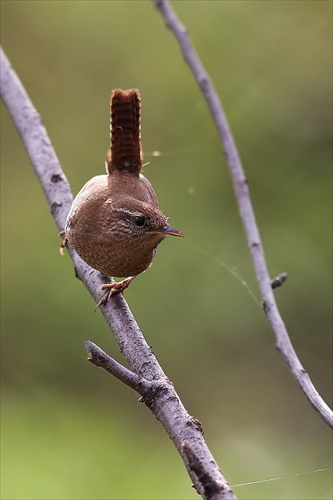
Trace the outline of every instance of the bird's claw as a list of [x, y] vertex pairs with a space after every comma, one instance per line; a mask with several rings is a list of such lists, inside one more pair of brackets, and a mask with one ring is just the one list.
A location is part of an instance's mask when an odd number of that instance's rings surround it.
[[108, 283], [101, 286], [98, 290], [99, 291], [104, 290], [108, 290], [106, 294], [104, 296], [97, 304], [95, 310], [102, 305], [106, 304], [110, 298], [114, 295], [119, 293], [123, 293], [125, 290], [130, 284], [135, 277], [136, 276], [132, 276], [130, 277], [125, 279], [119, 282], [112, 283]]
[[68, 239], [65, 235], [65, 231], [60, 231], [58, 235], [60, 237], [62, 237], [62, 239], [61, 243], [59, 247], [59, 251], [62, 256], [64, 255], [64, 248], [66, 247], [68, 240]]

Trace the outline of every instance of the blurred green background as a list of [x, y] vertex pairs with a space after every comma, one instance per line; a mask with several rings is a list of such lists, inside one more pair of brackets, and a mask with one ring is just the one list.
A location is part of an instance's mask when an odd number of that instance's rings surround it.
[[[152, 268], [136, 280], [125, 294], [130, 306], [162, 366], [175, 385], [188, 411], [202, 422], [208, 444], [231, 485], [283, 476], [281, 480], [234, 488], [239, 499], [331, 499], [331, 470], [292, 476], [331, 466], [331, 432], [309, 405], [274, 346], [274, 337], [259, 305], [260, 298], [221, 145], [205, 103], [171, 33], [150, 1], [1, 1], [2, 46], [43, 119], [74, 194], [91, 177], [102, 172], [109, 139], [109, 93], [114, 88], [139, 88], [142, 95], [142, 136], [146, 162], [145, 173], [155, 188], [162, 208], [174, 226], [186, 233], [185, 240], [171, 239], [161, 245]], [[1, 103], [2, 275], [2, 347], [1, 494], [3, 499], [198, 499], [176, 451], [165, 433], [134, 392], [87, 362], [83, 341], [92, 339], [118, 360], [124, 361], [99, 312], [93, 314], [94, 303], [82, 284], [75, 279], [69, 255], [59, 258], [57, 230], [20, 140], [5, 108]], [[187, 28], [221, 98], [244, 163], [272, 277], [285, 270], [290, 274], [287, 283], [275, 294], [298, 355], [324, 399], [332, 405], [331, 175], [332, 3], [325, 1], [249, 1], [185, 1], [172, 3]], [[163, 152], [161, 157], [152, 157], [154, 149]]]

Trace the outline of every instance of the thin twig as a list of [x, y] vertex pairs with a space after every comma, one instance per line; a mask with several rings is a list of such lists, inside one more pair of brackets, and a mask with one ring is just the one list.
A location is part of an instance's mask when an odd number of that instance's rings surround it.
[[281, 352], [289, 367], [294, 377], [312, 406], [319, 414], [326, 424], [333, 428], [333, 412], [324, 401], [314, 386], [308, 374], [300, 362], [295, 352], [276, 303], [266, 262], [263, 248], [251, 200], [247, 181], [233, 136], [217, 93], [204, 67], [191, 42], [186, 29], [167, 0], [154, 0], [155, 5], [162, 15], [168, 28], [173, 32], [180, 46], [183, 56], [190, 68], [206, 100], [219, 133], [230, 170], [235, 193], [253, 261], [257, 280], [261, 291], [263, 308], [274, 332], [276, 340], [276, 347]]
[[282, 286], [284, 284], [288, 277], [288, 274], [285, 272], [277, 276], [271, 281], [271, 285], [272, 289], [275, 289]]
[[143, 396], [145, 396], [148, 392], [152, 390], [153, 383], [139, 376], [119, 363], [106, 353], [99, 347], [91, 341], [86, 341], [84, 344], [89, 353], [88, 360], [97, 366], [102, 368], [114, 376], [119, 380]]
[[[205, 489], [196, 473], [188, 464], [188, 460], [183, 449], [184, 443], [191, 443], [191, 450], [200, 464], [200, 468], [209, 478], [211, 484], [223, 484], [223, 489], [213, 500], [232, 500], [236, 498], [214, 459], [203, 437], [201, 426], [198, 421], [189, 415], [170, 381], [163, 372], [152, 350], [145, 340], [126, 302], [121, 294], [117, 294], [104, 306], [100, 308], [117, 341], [121, 351], [127, 360], [133, 373], [153, 385], [155, 390], [147, 397], [147, 392], [142, 400], [161, 423], [172, 440], [181, 456], [196, 490], [206, 499]], [[60, 231], [64, 228], [66, 218], [72, 202], [71, 190], [60, 165], [40, 116], [32, 104], [26, 92], [3, 51], [0, 48], [1, 82], [1, 95], [26, 148], [31, 163], [44, 191], [54, 218]], [[73, 260], [77, 277], [83, 282], [96, 301], [98, 301], [98, 288], [105, 283], [105, 277], [90, 267], [69, 247], [69, 251]], [[126, 369], [121, 370], [113, 362], [112, 372], [120, 378], [120, 371], [124, 375]], [[131, 379], [126, 373], [127, 383]]]

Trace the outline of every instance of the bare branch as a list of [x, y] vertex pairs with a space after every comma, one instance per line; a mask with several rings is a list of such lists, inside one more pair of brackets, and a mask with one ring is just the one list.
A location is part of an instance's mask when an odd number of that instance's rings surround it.
[[261, 291], [263, 308], [274, 332], [276, 340], [276, 347], [281, 352], [289, 367], [294, 377], [312, 406], [320, 415], [326, 424], [333, 428], [333, 412], [324, 401], [314, 386], [308, 374], [300, 362], [295, 352], [277, 306], [272, 288], [263, 248], [249, 192], [248, 184], [234, 140], [233, 136], [219, 98], [207, 73], [190, 40], [186, 29], [180, 21], [167, 0], [154, 0], [155, 5], [163, 17], [167, 26], [173, 33], [177, 39], [184, 58], [189, 66], [206, 100], [218, 130], [231, 173], [234, 189], [239, 209], [253, 261], [257, 280]]
[[153, 383], [141, 377], [136, 374], [119, 363], [107, 354], [99, 347], [91, 341], [86, 341], [84, 344], [89, 353], [88, 360], [97, 366], [102, 368], [113, 375], [122, 382], [136, 391], [144, 397], [152, 388]]
[[188, 462], [189, 467], [197, 476], [201, 484], [204, 491], [204, 498], [211, 500], [217, 500], [220, 496], [224, 489], [224, 485], [215, 481], [212, 483], [211, 478], [207, 473], [203, 465], [196, 454], [192, 450], [188, 443], [183, 443], [183, 451]]
[[[201, 463], [201, 473], [204, 471], [211, 484], [224, 485], [219, 494], [214, 496], [214, 500], [232, 500], [236, 498], [214, 459], [203, 437], [201, 426], [198, 421], [189, 415], [170, 381], [163, 372], [152, 350], [146, 342], [126, 302], [121, 294], [117, 294], [100, 308], [117, 341], [121, 351], [129, 363], [132, 373], [111, 359], [99, 359], [100, 366], [111, 368], [110, 372], [130, 385], [139, 387], [139, 380], [144, 379], [147, 389], [149, 382], [152, 386], [152, 391], [146, 391], [143, 400], [147, 406], [161, 423], [174, 443], [183, 460], [197, 491], [205, 498], [213, 498], [206, 495], [204, 486], [193, 468], [189, 466], [187, 457], [183, 450], [184, 443], [191, 443], [191, 451]], [[3, 51], [0, 48], [1, 82], [1, 95], [26, 148], [32, 165], [44, 191], [54, 218], [60, 231], [64, 228], [66, 217], [72, 202], [72, 196], [70, 187], [62, 170], [40, 116], [34, 107]], [[77, 277], [83, 282], [96, 301], [98, 301], [97, 289], [105, 283], [106, 278], [83, 262], [69, 246], [69, 251], [73, 260]], [[90, 343], [88, 347], [96, 354], [99, 350]]]

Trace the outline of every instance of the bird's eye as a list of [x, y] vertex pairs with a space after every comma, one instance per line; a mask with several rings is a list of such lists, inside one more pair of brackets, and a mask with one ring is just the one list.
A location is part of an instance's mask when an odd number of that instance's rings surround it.
[[142, 216], [135, 216], [134, 219], [135, 224], [139, 227], [143, 227], [145, 225], [146, 221], [146, 219]]

